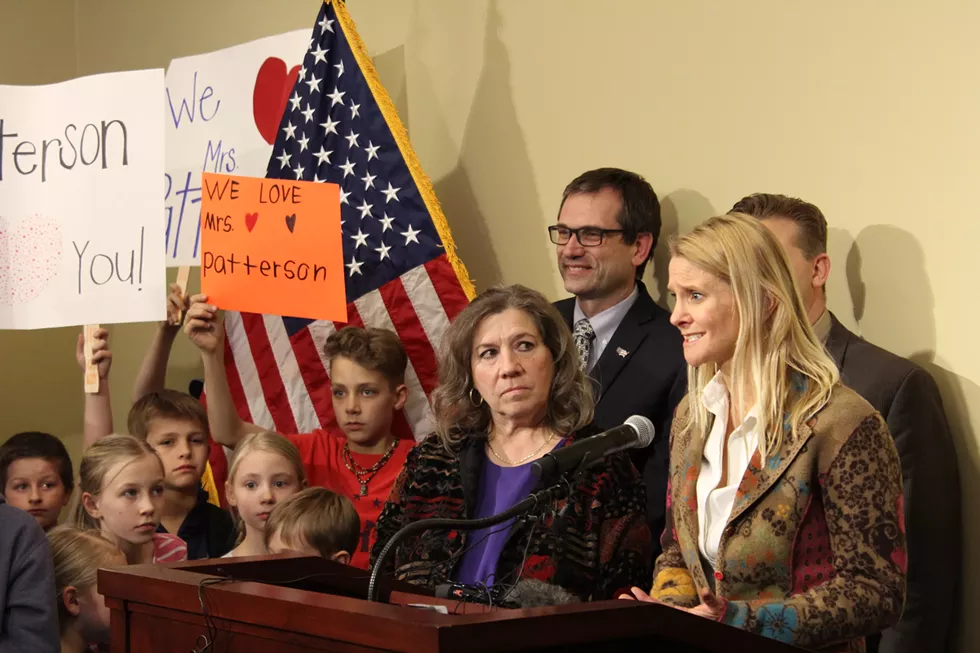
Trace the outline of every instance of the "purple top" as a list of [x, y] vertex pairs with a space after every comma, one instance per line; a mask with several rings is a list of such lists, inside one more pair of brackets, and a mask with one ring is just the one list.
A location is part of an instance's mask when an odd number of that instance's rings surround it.
[[[476, 506], [472, 517], [476, 519], [487, 517], [512, 507], [535, 489], [538, 481], [531, 475], [531, 465], [534, 461], [515, 467], [501, 467], [492, 462], [487, 455], [483, 457]], [[471, 532], [467, 540], [467, 549], [455, 574], [455, 582], [470, 585], [484, 584], [489, 587], [494, 584], [497, 564], [501, 553], [509, 537], [515, 517], [506, 522], [492, 527]], [[562, 439], [555, 449], [564, 445]], [[514, 582], [518, 579], [507, 579]]]

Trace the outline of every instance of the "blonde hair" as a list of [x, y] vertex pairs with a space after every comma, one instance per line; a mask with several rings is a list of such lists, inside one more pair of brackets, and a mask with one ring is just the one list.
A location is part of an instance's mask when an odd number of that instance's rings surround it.
[[[226, 489], [234, 486], [234, 480], [242, 461], [250, 452], [261, 451], [277, 454], [286, 459], [294, 469], [300, 486], [305, 488], [306, 482], [306, 475], [302, 460], [298, 450], [295, 445], [282, 435], [272, 431], [264, 431], [247, 435], [235, 448], [229, 464], [226, 485]], [[229, 506], [231, 513], [235, 519], [236, 531], [236, 546], [241, 543], [245, 535], [245, 524], [235, 507]]]
[[54, 566], [55, 583], [60, 627], [63, 632], [74, 618], [66, 609], [61, 593], [68, 587], [74, 587], [79, 592], [87, 591], [96, 585], [98, 568], [121, 565], [125, 563], [125, 558], [120, 550], [96, 530], [84, 530], [62, 524], [50, 530], [47, 535]]
[[[813, 331], [785, 254], [777, 240], [759, 221], [744, 214], [733, 213], [710, 219], [685, 236], [672, 238], [669, 244], [670, 256], [684, 259], [728, 284], [733, 292], [739, 320], [739, 330], [732, 362], [732, 405], [743, 414], [749, 407], [744, 405], [750, 398], [743, 396], [745, 389], [751, 389], [760, 411], [760, 452], [764, 460], [781, 446], [785, 429], [794, 433], [829, 401], [833, 387], [840, 381], [837, 367]], [[699, 400], [704, 388], [720, 369], [717, 363], [709, 363], [696, 367], [688, 366], [689, 418], [679, 426], [682, 432], [708, 433], [711, 415]]]
[[84, 507], [83, 494], [98, 495], [110, 479], [106, 478], [109, 470], [120, 462], [137, 460], [145, 456], [152, 456], [159, 460], [156, 454], [146, 442], [130, 435], [109, 435], [92, 444], [85, 452], [80, 463], [77, 490], [72, 497], [67, 524], [82, 529], [100, 529], [99, 521], [92, 517]]
[[272, 536], [278, 532], [280, 539], [288, 546], [297, 546], [303, 542], [316, 549], [321, 557], [328, 559], [338, 551], [354, 554], [360, 542], [360, 519], [351, 501], [345, 497], [322, 487], [310, 487], [288, 498], [275, 507], [267, 520], [264, 535], [265, 544], [267, 549]]

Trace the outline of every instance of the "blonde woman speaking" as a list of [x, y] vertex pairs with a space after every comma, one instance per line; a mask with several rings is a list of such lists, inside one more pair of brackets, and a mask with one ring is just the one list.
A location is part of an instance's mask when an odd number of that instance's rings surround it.
[[635, 587], [632, 594], [640, 600], [658, 601], [771, 638], [807, 648], [828, 651], [864, 652], [864, 636], [895, 623], [901, 614], [905, 595], [906, 558], [899, 459], [882, 418], [864, 399], [840, 384], [837, 369], [812, 331], [786, 259], [777, 241], [758, 221], [737, 213], [712, 219], [670, 244], [669, 288], [675, 300], [671, 321], [683, 333], [690, 391], [678, 407], [671, 434], [667, 522], [650, 595]]

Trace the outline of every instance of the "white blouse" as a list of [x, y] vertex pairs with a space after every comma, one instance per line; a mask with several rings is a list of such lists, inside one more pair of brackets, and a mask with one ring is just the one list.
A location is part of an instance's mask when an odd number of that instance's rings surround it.
[[699, 527], [698, 541], [700, 552], [714, 567], [722, 534], [732, 511], [736, 494], [753, 454], [758, 448], [760, 440], [758, 429], [758, 406], [753, 406], [739, 426], [733, 430], [727, 441], [727, 477], [724, 485], [720, 485], [722, 477], [725, 441], [729, 418], [730, 394], [719, 371], [703, 390], [701, 400], [706, 409], [716, 417], [704, 446], [702, 462], [697, 482], [698, 523]]

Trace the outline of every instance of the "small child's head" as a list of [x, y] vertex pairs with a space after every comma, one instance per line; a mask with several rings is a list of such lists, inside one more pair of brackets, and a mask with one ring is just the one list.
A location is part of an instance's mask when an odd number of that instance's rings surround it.
[[323, 349], [330, 368], [333, 407], [338, 424], [350, 441], [368, 447], [390, 434], [394, 412], [403, 408], [407, 400], [408, 392], [404, 381], [408, 361], [407, 356], [396, 334], [389, 330], [372, 328], [346, 327], [329, 336]]
[[71, 525], [83, 529], [97, 529], [117, 542], [121, 541], [136, 545], [150, 542], [159, 524], [163, 501], [164, 483], [163, 468], [159, 458], [146, 442], [130, 435], [110, 435], [91, 445], [83, 456], [79, 470], [79, 492], [73, 500]]
[[265, 545], [270, 554], [293, 551], [349, 564], [352, 553], [357, 550], [360, 539], [360, 520], [352, 502], [343, 496], [321, 487], [312, 487], [304, 490], [286, 499], [273, 510], [266, 524], [264, 535]]
[[129, 431], [134, 436], [146, 441], [158, 455], [164, 467], [166, 486], [177, 489], [193, 489], [199, 486], [207, 465], [210, 448], [207, 414], [205, 408], [188, 394], [166, 389], [149, 393], [137, 401], [130, 410], [128, 420]]
[[238, 523], [239, 543], [244, 537], [248, 528], [262, 534], [273, 508], [280, 502], [302, 490], [306, 485], [305, 472], [299, 452], [291, 442], [280, 434], [272, 432], [261, 432], [246, 436], [237, 446], [229, 464], [226, 496]]
[[69, 628], [76, 628], [87, 644], [108, 644], [110, 613], [97, 589], [97, 569], [102, 568], [126, 565], [126, 558], [117, 547], [96, 531], [80, 529], [68, 526], [59, 526], [48, 532], [48, 539], [53, 559], [60, 629], [63, 635]]
[[16, 434], [0, 447], [0, 489], [9, 504], [30, 513], [45, 531], [56, 525], [60, 512], [70, 499], [74, 485], [72, 463], [68, 453], [62, 442], [51, 434], [39, 432], [25, 432]]

